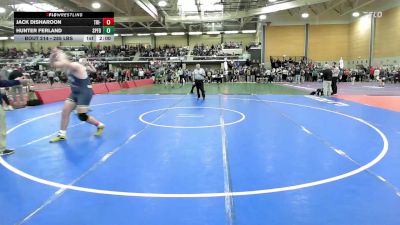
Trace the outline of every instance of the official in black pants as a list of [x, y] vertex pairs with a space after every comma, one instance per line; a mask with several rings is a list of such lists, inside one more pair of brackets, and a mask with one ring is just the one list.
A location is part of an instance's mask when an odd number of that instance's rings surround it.
[[193, 81], [192, 87], [190, 93], [191, 94], [195, 93], [193, 92], [195, 87], [196, 87], [195, 81], [194, 83]]
[[[196, 68], [193, 72], [194, 85], [196, 86], [198, 98], [200, 98], [200, 90], [204, 101], [205, 97], [204, 82], [205, 73], [204, 68], [203, 70], [200, 66], [200, 64], [196, 64]], [[192, 90], [193, 92], [193, 88], [192, 86]]]
[[201, 90], [201, 94], [203, 98], [204, 101], [205, 97], [204, 82], [203, 80], [195, 80], [195, 84], [197, 91], [198, 98], [200, 98], [200, 92]]
[[338, 94], [337, 93], [337, 87], [338, 77], [332, 77], [332, 95]]
[[336, 95], [337, 93], [337, 84], [339, 77], [339, 75], [340, 71], [335, 62], [334, 62], [332, 70], [332, 95]]

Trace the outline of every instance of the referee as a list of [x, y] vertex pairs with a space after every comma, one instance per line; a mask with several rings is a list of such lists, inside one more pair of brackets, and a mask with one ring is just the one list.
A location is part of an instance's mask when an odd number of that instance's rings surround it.
[[[4, 112], [2, 107], [0, 107], [0, 156], [7, 155], [14, 153], [14, 151], [6, 148], [6, 125], [5, 112]], [[0, 80], [0, 87], [11, 87], [21, 85], [26, 85], [31, 81], [25, 79], [17, 78], [17, 80]]]
[[332, 95], [336, 95], [337, 93], [337, 83], [339, 79], [339, 75], [340, 71], [337, 65], [336, 66], [336, 62], [333, 63], [332, 74]]
[[194, 84], [196, 87], [197, 91], [198, 99], [200, 98], [200, 90], [203, 98], [204, 101], [205, 99], [204, 81], [205, 76], [205, 72], [203, 68], [201, 68], [200, 64], [196, 64], [196, 67], [194, 71], [193, 72], [193, 76]]

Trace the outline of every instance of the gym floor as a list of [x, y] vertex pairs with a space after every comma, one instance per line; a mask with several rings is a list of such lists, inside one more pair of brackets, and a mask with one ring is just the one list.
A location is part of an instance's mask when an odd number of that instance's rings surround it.
[[81, 122], [72, 115], [67, 142], [48, 144], [49, 138], [58, 131], [62, 102], [7, 112], [8, 145], [16, 149], [16, 154], [0, 158], [0, 209], [0, 225], [28, 224], [33, 225], [88, 225], [174, 224], [185, 225], [223, 224], [254, 225], [262, 224], [297, 225], [378, 225], [400, 225], [399, 211], [400, 205], [400, 140], [399, 113], [384, 107], [376, 107], [338, 98], [322, 98], [306, 95], [309, 91], [269, 84], [267, 88], [254, 84], [211, 84], [206, 86], [208, 95], [205, 101], [188, 94], [190, 86], [169, 88], [158, 85], [130, 90], [125, 92], [146, 94], [116, 94], [96, 95], [93, 100], [90, 113], [105, 123], [107, 127], [102, 137], [94, 137], [95, 128]]

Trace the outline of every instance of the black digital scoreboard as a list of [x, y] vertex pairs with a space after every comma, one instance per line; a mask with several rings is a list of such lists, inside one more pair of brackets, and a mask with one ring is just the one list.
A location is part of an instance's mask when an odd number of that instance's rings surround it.
[[17, 42], [114, 42], [114, 12], [14, 12], [14, 40]]

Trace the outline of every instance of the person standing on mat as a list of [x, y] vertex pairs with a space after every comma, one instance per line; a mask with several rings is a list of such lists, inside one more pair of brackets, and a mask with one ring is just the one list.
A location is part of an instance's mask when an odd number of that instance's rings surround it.
[[336, 62], [333, 63], [332, 74], [332, 95], [336, 95], [337, 93], [337, 84], [339, 77], [340, 70], [339, 69], [337, 65], [336, 66]]
[[332, 91], [331, 86], [332, 88], [332, 71], [329, 65], [327, 64], [325, 64], [324, 69], [322, 72], [323, 76], [323, 90], [324, 96], [328, 97], [331, 96]]
[[[2, 107], [0, 107], [0, 156], [5, 155], [9, 155], [13, 153], [14, 153], [14, 151], [6, 148], [6, 124], [5, 113]], [[0, 87], [11, 87], [21, 85], [27, 85], [31, 80], [16, 78], [18, 80], [0, 80]]]
[[195, 93], [194, 92], [194, 88], [196, 87], [194, 79], [193, 72], [190, 72], [189, 76], [192, 82], [192, 85], [190, 93], [191, 94]]
[[56, 137], [52, 138], [50, 141], [50, 143], [66, 140], [66, 130], [68, 126], [70, 114], [76, 108], [78, 117], [80, 120], [96, 126], [97, 130], [94, 136], [100, 136], [103, 132], [105, 125], [92, 116], [90, 116], [87, 114], [93, 93], [92, 88], [88, 75], [86, 71], [86, 67], [77, 62], [72, 62], [68, 60], [66, 55], [60, 49], [54, 48], [50, 56], [50, 65], [56, 68], [60, 68], [64, 69], [68, 71], [68, 79], [70, 83], [71, 89], [71, 94], [65, 102], [62, 112], [61, 124], [61, 128]]
[[193, 72], [193, 75], [194, 83], [196, 87], [197, 91], [198, 99], [200, 98], [200, 90], [204, 101], [205, 97], [204, 82], [205, 76], [205, 72], [203, 68], [201, 68], [200, 64], [196, 64], [196, 68]]

